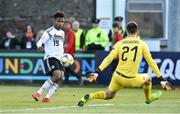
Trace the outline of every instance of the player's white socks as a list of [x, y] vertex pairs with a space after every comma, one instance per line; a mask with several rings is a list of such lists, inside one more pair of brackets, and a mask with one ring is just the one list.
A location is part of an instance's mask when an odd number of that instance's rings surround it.
[[47, 98], [49, 98], [54, 95], [54, 94], [59, 87], [59, 85], [58, 85], [55, 83], [54, 83], [49, 90], [48, 94], [44, 97]]
[[49, 79], [47, 80], [46, 80], [42, 86], [37, 92], [40, 94], [42, 94], [43, 91], [48, 90], [49, 90], [49, 89], [54, 83]]

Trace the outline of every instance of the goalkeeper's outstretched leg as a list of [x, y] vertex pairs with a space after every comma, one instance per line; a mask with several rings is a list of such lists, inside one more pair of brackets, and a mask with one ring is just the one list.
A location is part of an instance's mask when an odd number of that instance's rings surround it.
[[77, 105], [81, 107], [85, 105], [85, 104], [91, 100], [96, 99], [101, 99], [106, 100], [113, 99], [116, 93], [117, 92], [112, 92], [108, 89], [105, 93], [105, 91], [101, 91], [90, 94], [87, 94], [83, 97], [81, 99], [78, 103]]

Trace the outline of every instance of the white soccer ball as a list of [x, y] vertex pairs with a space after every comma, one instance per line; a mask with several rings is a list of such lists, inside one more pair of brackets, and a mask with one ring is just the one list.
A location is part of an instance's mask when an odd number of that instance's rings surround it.
[[74, 63], [74, 59], [73, 58], [70, 54], [66, 53], [62, 55], [64, 56], [61, 58], [61, 63], [64, 67], [68, 67]]

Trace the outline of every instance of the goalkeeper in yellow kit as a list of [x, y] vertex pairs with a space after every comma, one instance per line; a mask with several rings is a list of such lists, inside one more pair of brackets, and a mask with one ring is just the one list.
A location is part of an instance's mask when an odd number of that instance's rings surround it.
[[94, 73], [89, 74], [88, 79], [89, 83], [95, 81], [98, 76], [98, 73], [103, 71], [113, 60], [113, 59], [117, 57], [119, 58], [119, 62], [116, 69], [113, 74], [111, 81], [108, 88], [106, 92], [105, 91], [101, 91], [90, 94], [86, 94], [78, 103], [78, 106], [83, 106], [89, 101], [95, 99], [103, 99], [105, 100], [114, 98], [115, 95], [117, 91], [123, 88], [128, 87], [142, 87], [144, 88], [145, 98], [145, 102], [148, 104], [158, 99], [162, 94], [161, 90], [157, 92], [152, 94], [151, 92], [152, 86], [151, 77], [146, 73], [139, 74], [138, 71], [142, 56], [145, 58], [148, 64], [152, 69], [159, 79], [162, 86], [165, 90], [170, 90], [172, 89], [172, 85], [167, 81], [163, 78], [155, 62], [152, 58], [148, 48], [145, 42], [141, 40], [138, 36], [138, 26], [135, 22], [131, 22], [127, 24], [126, 31], [128, 35], [125, 39], [116, 43], [113, 49], [110, 53], [103, 61], [99, 67], [98, 67]]

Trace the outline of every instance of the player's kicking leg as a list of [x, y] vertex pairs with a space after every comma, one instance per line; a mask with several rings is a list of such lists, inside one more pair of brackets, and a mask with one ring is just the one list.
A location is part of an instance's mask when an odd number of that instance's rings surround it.
[[40, 97], [43, 91], [48, 90], [49, 90], [49, 88], [53, 85], [53, 81], [52, 83], [51, 79], [47, 79], [49, 80], [46, 80], [39, 90], [32, 95], [33, 98], [37, 101], [41, 100], [40, 99]]
[[162, 94], [162, 92], [160, 91], [157, 92], [152, 94], [151, 92], [152, 88], [152, 84], [151, 77], [148, 75], [146, 75], [145, 79], [146, 79], [145, 83], [143, 85], [145, 95], [145, 99], [146, 99], [145, 103], [149, 104], [154, 101], [159, 99]]
[[60, 84], [62, 81], [62, 79], [64, 72], [59, 70], [57, 70], [53, 72], [53, 77], [51, 79], [53, 83], [51, 87], [50, 87], [48, 92], [46, 96], [43, 98], [42, 102], [46, 102], [45, 103], [50, 101], [50, 97], [52, 97], [55, 93], [57, 89], [58, 89]]
[[50, 101], [50, 97], [54, 95], [55, 92], [59, 87], [60, 82], [62, 81], [63, 71], [57, 70], [56, 70], [53, 72], [53, 76], [45, 82], [42, 86], [37, 92], [32, 95], [33, 98], [37, 101], [41, 100], [40, 99], [40, 97], [43, 91], [44, 92], [45, 90], [49, 90], [48, 91], [47, 95], [43, 98], [42, 102], [48, 102]]
[[46, 90], [48, 90], [48, 91], [47, 95], [43, 98], [42, 102], [49, 102], [50, 97], [54, 95], [55, 91], [58, 89], [59, 85], [62, 81], [62, 78], [64, 74], [64, 67], [60, 64], [59, 60], [58, 60], [54, 58], [49, 58], [45, 60], [45, 66], [47, 73], [47, 75], [51, 75], [51, 78], [47, 80], [37, 92], [32, 95], [33, 98], [37, 101], [41, 100], [40, 99], [41, 94]]
[[63, 74], [64, 72], [59, 70], [55, 70], [54, 72], [53, 70], [53, 76], [45, 82], [42, 86], [37, 92], [32, 95], [33, 98], [37, 101], [41, 100], [40, 99], [40, 97], [43, 91], [44, 92], [45, 90], [49, 90], [48, 91], [47, 95], [43, 98], [42, 102], [48, 102], [50, 101], [50, 97], [53, 96], [56, 91], [59, 87], [60, 82], [61, 84]]

